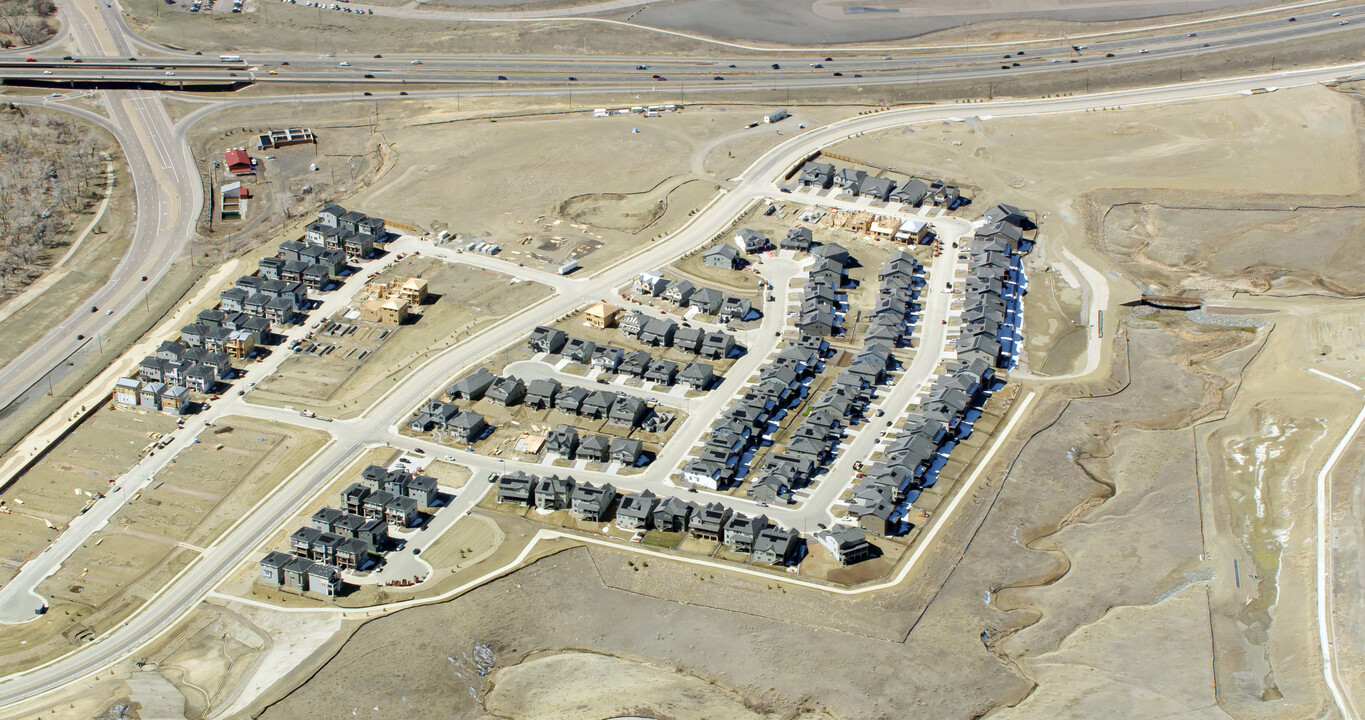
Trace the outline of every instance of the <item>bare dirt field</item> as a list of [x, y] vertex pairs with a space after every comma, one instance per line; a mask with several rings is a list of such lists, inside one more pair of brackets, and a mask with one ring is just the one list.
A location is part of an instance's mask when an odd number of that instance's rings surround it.
[[[35, 651], [55, 633], [62, 633], [73, 642], [84, 627], [98, 632], [137, 607], [193, 558], [194, 548], [209, 544], [324, 443], [324, 434], [292, 427], [286, 431], [276, 425], [230, 416], [205, 433], [202, 442], [181, 453], [173, 464], [161, 472], [149, 487], [130, 501], [55, 573], [38, 585], [37, 592], [50, 600], [49, 620], [6, 635], [5, 661], [28, 664]], [[87, 425], [105, 445], [122, 445], [129, 434], [118, 426]], [[124, 424], [137, 420], [135, 411], [117, 411]], [[79, 468], [56, 460], [70, 477]], [[112, 452], [91, 447], [89, 458]], [[48, 487], [56, 487], [61, 481], [54, 476]], [[91, 482], [102, 478], [86, 475]], [[144, 445], [139, 435], [136, 447]]]
[[275, 405], [303, 405], [329, 416], [347, 416], [364, 408], [400, 377], [435, 353], [478, 332], [480, 328], [551, 294], [545, 286], [530, 282], [512, 282], [509, 276], [466, 265], [416, 257], [405, 259], [373, 279], [374, 284], [417, 276], [428, 281], [429, 300], [403, 325], [369, 322], [360, 317], [356, 304], [338, 313], [331, 321], [357, 329], [348, 333], [315, 333], [316, 351], [295, 353], [269, 378], [259, 383], [251, 394], [252, 401]]

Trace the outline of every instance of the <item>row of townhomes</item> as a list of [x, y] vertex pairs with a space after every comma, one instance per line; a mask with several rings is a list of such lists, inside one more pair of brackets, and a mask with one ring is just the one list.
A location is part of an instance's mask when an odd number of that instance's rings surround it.
[[798, 532], [773, 525], [764, 515], [752, 517], [737, 513], [718, 503], [701, 505], [674, 498], [662, 499], [649, 491], [621, 496], [619, 503], [615, 503], [617, 495], [612, 485], [577, 484], [572, 477], [540, 476], [514, 471], [498, 478], [498, 502], [519, 504], [545, 511], [568, 510], [578, 519], [593, 522], [606, 522], [614, 517], [616, 525], [622, 529], [642, 532], [655, 529], [665, 532], [686, 532], [696, 538], [721, 542], [733, 551], [751, 554], [754, 561], [771, 565], [797, 564], [803, 556], [804, 547]]
[[428, 511], [441, 501], [436, 479], [399, 469], [391, 470], [372, 464], [363, 470], [359, 482], [352, 484], [339, 495], [340, 508], [324, 507], [313, 513], [309, 524], [290, 534], [288, 552], [270, 552], [259, 562], [260, 582], [298, 592], [310, 591], [333, 597], [340, 587], [340, 571], [365, 571], [393, 545], [389, 535], [389, 527], [411, 527], [419, 521], [421, 511]]
[[619, 463], [624, 466], [637, 466], [642, 464], [648, 459], [643, 452], [643, 443], [637, 439], [596, 435], [580, 435], [577, 429], [570, 425], [560, 424], [547, 434], [545, 445], [546, 453], [565, 460], [583, 460], [600, 463]]
[[[221, 292], [218, 308], [200, 311], [195, 322], [182, 328], [179, 341], [164, 341], [156, 353], [140, 362], [137, 378], [122, 378], [116, 383], [115, 400], [120, 404], [182, 414], [188, 410], [190, 389], [207, 395], [233, 376], [230, 361], [250, 358], [259, 346], [270, 344], [272, 325], [290, 324], [311, 306], [307, 291], [326, 291], [346, 275], [348, 259], [368, 256], [374, 248], [371, 242], [362, 253], [351, 255], [349, 251], [288, 240], [281, 244], [279, 255], [261, 259], [256, 273], [239, 277], [233, 287]], [[384, 237], [384, 221], [329, 205], [319, 213], [319, 222], [356, 222]]]
[[349, 211], [337, 205], [328, 205], [319, 212], [317, 220], [306, 227], [304, 237], [307, 244], [335, 250], [342, 250], [349, 258], [360, 259], [370, 256], [376, 244], [384, 241], [387, 231], [384, 219], [369, 217], [357, 211]]
[[810, 252], [814, 262], [808, 272], [808, 278], [803, 288], [803, 295], [796, 326], [801, 334], [816, 337], [830, 337], [840, 334], [845, 306], [841, 290], [847, 282], [847, 268], [852, 261], [846, 249], [837, 243], [817, 245]]
[[1018, 343], [1020, 304], [1026, 285], [1021, 266], [1021, 255], [1031, 249], [1033, 240], [1024, 238], [1024, 233], [1034, 229], [1034, 225], [1018, 208], [1001, 204], [983, 213], [984, 224], [978, 228], [969, 246], [969, 268], [965, 288], [961, 333], [957, 342], [958, 359], [983, 359], [995, 366], [1007, 369], [1012, 365]]
[[857, 197], [870, 197], [875, 200], [917, 207], [927, 202], [951, 210], [956, 208], [964, 201], [959, 188], [940, 180], [926, 181], [914, 178], [898, 183], [888, 178], [870, 176], [866, 171], [849, 168], [837, 168], [832, 164], [811, 161], [804, 164], [796, 177], [801, 187], [827, 189], [836, 187], [846, 194]]
[[622, 314], [618, 321], [618, 329], [622, 334], [637, 338], [642, 344], [660, 347], [672, 347], [713, 360], [723, 359], [742, 354], [743, 350], [736, 342], [734, 336], [721, 330], [709, 331], [698, 327], [684, 326], [670, 317], [653, 317], [637, 310]]
[[[506, 407], [524, 405], [540, 410], [553, 409], [565, 414], [598, 420], [605, 419], [608, 425], [628, 429], [643, 427], [652, 433], [661, 424], [665, 425], [673, 419], [665, 413], [659, 413], [641, 397], [608, 390], [594, 390], [572, 385], [566, 386], [552, 378], [539, 378], [526, 383], [516, 376], [498, 376], [483, 368], [479, 368], [447, 388], [446, 393], [452, 399], [480, 400]], [[425, 412], [419, 414], [412, 427], [415, 431], [427, 429], [418, 426]], [[448, 407], [450, 403], [438, 403]]]
[[987, 211], [971, 245], [969, 272], [956, 361], [946, 363], [945, 372], [937, 377], [917, 411], [906, 416], [901, 432], [883, 448], [883, 460], [863, 468], [863, 479], [852, 488], [853, 496], [849, 501], [848, 516], [856, 518], [861, 529], [877, 535], [895, 535], [905, 530], [904, 513], [921, 490], [934, 484], [939, 469], [955, 445], [969, 435], [979, 407], [997, 386], [996, 368], [1008, 369], [1017, 335], [1016, 324], [1018, 296], [1022, 289], [1018, 252], [1030, 248], [1032, 241], [1022, 239], [1023, 230], [1034, 226], [1017, 208], [1001, 205]]
[[[639, 275], [634, 284], [634, 289], [642, 294], [661, 298], [682, 310], [713, 316], [722, 324], [759, 319], [762, 315], [761, 310], [753, 305], [752, 301], [746, 298], [727, 296], [715, 288], [699, 287], [686, 279], [667, 281], [657, 270]], [[689, 348], [690, 352], [699, 352]]]
[[[708, 363], [690, 362], [680, 368], [677, 362], [654, 358], [648, 351], [639, 350], [631, 352], [609, 345], [598, 345], [590, 340], [570, 336], [560, 329], [539, 326], [533, 331], [526, 342], [533, 352], [560, 356], [576, 364], [598, 368], [604, 372], [625, 374], [657, 385], [672, 386], [680, 382], [696, 390], [704, 391], [710, 388], [715, 379], [714, 367]], [[536, 402], [529, 402], [539, 408], [549, 407], [561, 384], [552, 379], [532, 380], [527, 386], [528, 397], [539, 382], [539, 392], [535, 393]], [[465, 380], [477, 377], [491, 382], [494, 376], [486, 370], [482, 370], [483, 375], [474, 374]]]

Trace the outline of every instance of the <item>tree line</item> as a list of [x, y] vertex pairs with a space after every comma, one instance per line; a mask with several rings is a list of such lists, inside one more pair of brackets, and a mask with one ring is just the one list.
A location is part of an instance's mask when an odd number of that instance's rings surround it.
[[56, 8], [53, 0], [0, 0], [0, 48], [12, 48], [18, 46], [31, 46], [40, 44], [55, 35], [55, 25], [52, 21]]
[[101, 197], [105, 163], [100, 139], [92, 127], [62, 114], [28, 111], [19, 106], [10, 105], [0, 110], [0, 297], [11, 296], [44, 273], [51, 259], [47, 251], [67, 243], [74, 216]]

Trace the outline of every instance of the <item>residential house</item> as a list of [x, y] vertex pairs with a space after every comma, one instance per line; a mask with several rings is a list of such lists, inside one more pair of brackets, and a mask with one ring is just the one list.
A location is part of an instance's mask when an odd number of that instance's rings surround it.
[[870, 557], [872, 548], [862, 530], [849, 527], [835, 527], [830, 529], [816, 532], [814, 536], [841, 564], [846, 565], [854, 564]]
[[643, 443], [637, 439], [615, 437], [611, 440], [610, 449], [610, 459], [625, 466], [636, 466], [643, 457]]
[[639, 336], [641, 342], [649, 345], [665, 347], [671, 345], [674, 336], [678, 328], [678, 323], [672, 319], [655, 317], [648, 320], [642, 327]]
[[463, 399], [474, 401], [480, 400], [498, 377], [485, 367], [481, 367], [458, 381], [447, 389], [446, 394], [452, 400]]
[[554, 409], [565, 414], [582, 415], [582, 407], [591, 393], [587, 389], [577, 386], [570, 386], [562, 389], [554, 396]]
[[850, 168], [841, 168], [834, 174], [833, 183], [847, 192], [852, 195], [858, 195], [862, 184], [867, 177], [867, 173], [861, 170], [857, 170]]
[[411, 429], [418, 432], [425, 432], [435, 428], [445, 429], [453, 419], [461, 413], [457, 405], [436, 401], [432, 401], [422, 408], [414, 417], [410, 424]]
[[724, 295], [719, 290], [711, 288], [703, 288], [694, 292], [690, 299], [688, 304], [690, 308], [694, 309], [701, 313], [713, 315], [719, 311], [724, 299]]
[[890, 193], [888, 197], [890, 201], [913, 206], [919, 206], [930, 191], [928, 185], [921, 180], [913, 178], [898, 184]]
[[486, 399], [493, 403], [508, 407], [519, 405], [526, 396], [526, 386], [524, 382], [515, 376], [498, 377], [488, 389], [485, 395]]
[[678, 375], [678, 380], [700, 391], [708, 390], [715, 378], [713, 366], [705, 363], [689, 362]]
[[596, 344], [592, 341], [576, 337], [570, 337], [561, 352], [562, 356], [574, 362], [586, 365], [590, 363], [592, 356], [596, 349]]
[[509, 502], [529, 506], [534, 504], [535, 489], [538, 479], [534, 476], [518, 471], [501, 475], [498, 480], [497, 500], [500, 504]]
[[770, 248], [771, 244], [770, 240], [763, 234], [755, 230], [746, 228], [738, 231], [734, 237], [735, 244], [740, 251], [746, 254], [751, 254], [761, 252]]
[[695, 505], [674, 497], [670, 497], [663, 500], [656, 505], [651, 515], [651, 519], [655, 529], [665, 532], [682, 532], [686, 531]]
[[567, 334], [562, 330], [538, 325], [532, 332], [528, 340], [528, 345], [533, 352], [553, 354], [558, 353], [567, 341]]
[[755, 539], [752, 545], [754, 562], [777, 566], [782, 565], [787, 565], [799, 559], [800, 540], [797, 531], [773, 526], [762, 530]]
[[813, 244], [813, 233], [809, 228], [803, 227], [796, 227], [790, 229], [785, 237], [780, 243], [781, 249], [791, 250], [801, 252], [809, 252]]
[[699, 508], [693, 513], [688, 525], [688, 532], [696, 538], [721, 541], [724, 536], [726, 526], [732, 515], [732, 510], [717, 502], [713, 502]]
[[720, 310], [717, 315], [718, 322], [725, 323], [749, 320], [751, 315], [755, 314], [751, 301], [746, 298], [734, 297], [727, 297], [724, 301]]
[[665, 299], [679, 306], [685, 305], [696, 290], [695, 284], [687, 280], [676, 280], [669, 283], [662, 296]]
[[561, 382], [551, 378], [534, 379], [527, 385], [525, 403], [533, 408], [542, 410], [552, 407], [556, 396], [561, 388]]
[[598, 302], [588, 308], [585, 312], [585, 321], [591, 326], [600, 329], [606, 329], [614, 326], [621, 311], [619, 307], [603, 302]]
[[773, 503], [786, 502], [785, 498], [789, 492], [789, 484], [783, 477], [776, 473], [765, 473], [751, 484], [745, 495], [750, 498], [763, 503]]
[[894, 188], [894, 183], [891, 179], [882, 177], [868, 177], [862, 181], [858, 191], [859, 195], [870, 196], [881, 201], [886, 201]]
[[673, 347], [677, 349], [695, 354], [699, 352], [705, 337], [705, 330], [698, 327], [687, 326], [678, 328], [673, 337]]
[[624, 314], [618, 321], [618, 328], [623, 334], [634, 337], [639, 336], [645, 326], [650, 321], [650, 317], [637, 310]]
[[834, 172], [834, 165], [829, 163], [806, 162], [802, 167], [799, 176], [799, 183], [803, 186], [813, 186], [821, 188], [829, 188], [833, 180]]
[[659, 271], [655, 270], [638, 275], [633, 285], [635, 292], [654, 297], [660, 296], [667, 286], [667, 282]]
[[668, 360], [659, 359], [652, 362], [649, 366], [648, 370], [643, 374], [643, 379], [649, 382], [669, 386], [674, 384], [678, 371], [678, 363]]
[[768, 518], [764, 515], [751, 517], [735, 512], [725, 524], [724, 535], [724, 542], [732, 550], [739, 552], [752, 552], [754, 543], [758, 536], [768, 525]]
[[615, 489], [609, 482], [599, 486], [594, 486], [589, 482], [585, 482], [574, 489], [571, 496], [571, 513], [580, 520], [591, 522], [599, 522], [604, 520], [615, 498]]
[[581, 439], [576, 452], [577, 459], [603, 463], [610, 461], [610, 438], [602, 435], [588, 435]]
[[592, 366], [600, 368], [605, 372], [616, 372], [624, 360], [625, 354], [622, 349], [607, 345], [598, 346], [594, 349], [591, 361]]
[[541, 510], [556, 510], [568, 508], [571, 503], [571, 497], [575, 487], [575, 481], [570, 477], [561, 478], [557, 474], [545, 477], [541, 477], [536, 484], [535, 497], [535, 506]]
[[563, 459], [569, 460], [573, 459], [579, 444], [579, 437], [577, 429], [571, 426], [561, 424], [555, 428], [547, 435], [545, 447], [548, 453], [552, 453]]
[[120, 405], [135, 407], [139, 404], [139, 391], [142, 384], [140, 380], [132, 378], [121, 378], [116, 381], [114, 393], [115, 401]]
[[837, 243], [831, 243], [827, 244], [823, 244], [811, 251], [811, 255], [817, 258], [826, 258], [834, 261], [844, 268], [850, 267], [853, 261], [846, 248]]
[[659, 498], [648, 489], [638, 494], [631, 494], [623, 495], [616, 513], [616, 523], [619, 528], [630, 530], [642, 530], [649, 529], [652, 525], [652, 516], [660, 502]]
[[489, 431], [490, 427], [482, 414], [466, 411], [453, 418], [446, 427], [446, 431], [456, 438], [470, 444], [480, 439]]
[[630, 395], [621, 394], [615, 398], [607, 414], [607, 424], [615, 427], [632, 428], [636, 426], [648, 412], [649, 408], [643, 399]]
[[703, 343], [700, 355], [712, 359], [720, 359], [727, 358], [735, 348], [735, 342], [733, 337], [723, 332], [707, 333]]
[[740, 266], [740, 256], [738, 251], [735, 247], [728, 245], [718, 245], [708, 250], [703, 253], [703, 262], [708, 267], [733, 270]]

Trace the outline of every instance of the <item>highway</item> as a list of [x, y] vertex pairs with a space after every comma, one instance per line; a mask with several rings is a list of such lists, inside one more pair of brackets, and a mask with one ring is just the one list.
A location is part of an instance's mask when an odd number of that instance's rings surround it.
[[[752, 202], [772, 191], [772, 182], [812, 152], [852, 135], [906, 124], [958, 119], [963, 114], [960, 106], [901, 109], [852, 118], [794, 136], [761, 156], [742, 174], [734, 190], [722, 192], [677, 231], [596, 275], [512, 316], [489, 331], [431, 358], [369, 407], [358, 421], [331, 423], [335, 440], [299, 469], [295, 475], [214, 544], [121, 627], [41, 667], [0, 679], [0, 705], [11, 706], [55, 691], [138, 651], [195, 607], [208, 589], [254, 552], [259, 543], [357, 455], [367, 442], [390, 435], [395, 424], [405, 419], [419, 402], [489, 353], [520, 339], [532, 326], [577, 307], [600, 294], [599, 288], [615, 286], [642, 269], [662, 266], [721, 231]], [[973, 106], [974, 112], [998, 117], [1077, 112], [1095, 108], [1172, 102], [1240, 92], [1268, 84], [1286, 86], [1322, 82], [1363, 70], [1360, 64], [1188, 84], [1042, 100], [994, 101]], [[251, 410], [230, 402], [213, 408], [222, 412]], [[926, 313], [926, 322], [933, 324], [932, 311]], [[821, 512], [816, 501], [806, 506]]]

